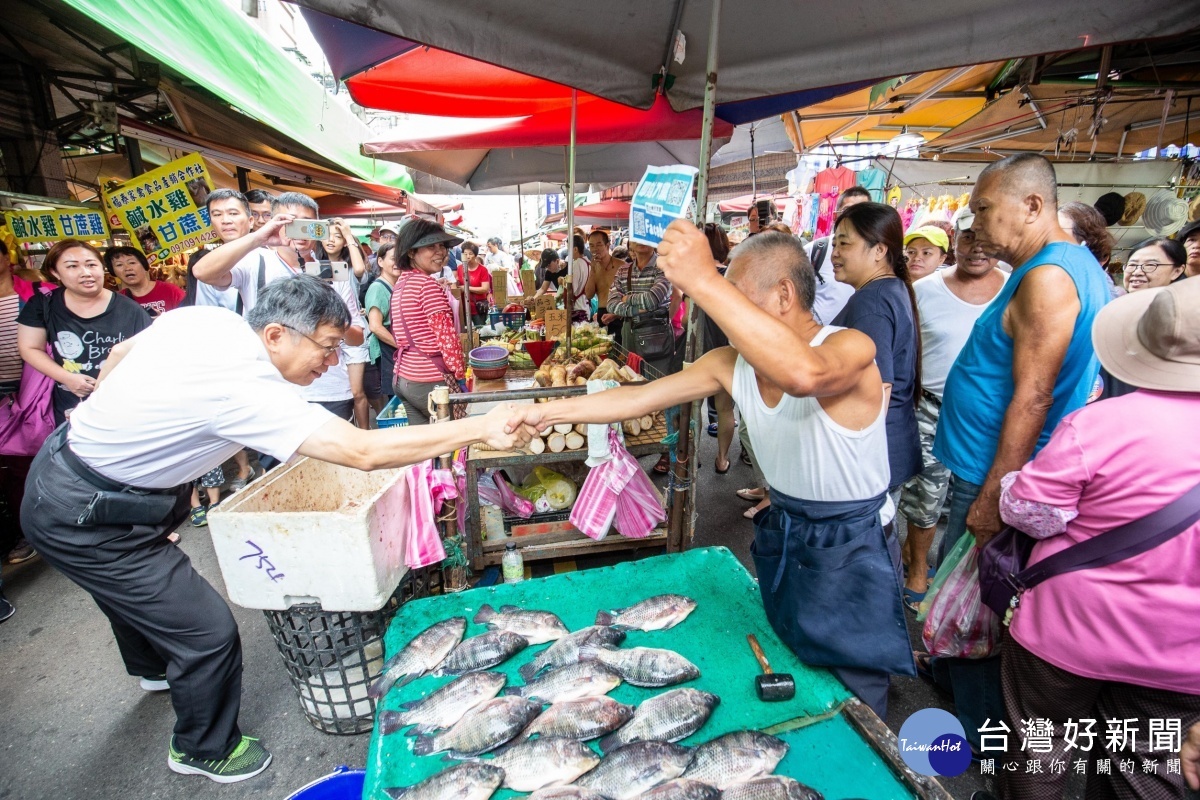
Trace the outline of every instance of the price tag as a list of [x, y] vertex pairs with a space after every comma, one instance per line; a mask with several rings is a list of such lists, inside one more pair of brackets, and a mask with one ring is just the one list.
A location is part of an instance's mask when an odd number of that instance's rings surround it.
[[556, 306], [556, 299], [551, 295], [545, 295], [533, 299], [529, 307], [534, 320], [545, 319], [546, 312], [554, 310]]
[[520, 274], [524, 296], [529, 297], [535, 294], [537, 288], [535, 284], [535, 280], [536, 276], [534, 270], [526, 270], [522, 269]]
[[547, 339], [553, 339], [566, 333], [569, 322], [569, 312], [562, 309], [554, 309], [545, 311], [545, 334]]

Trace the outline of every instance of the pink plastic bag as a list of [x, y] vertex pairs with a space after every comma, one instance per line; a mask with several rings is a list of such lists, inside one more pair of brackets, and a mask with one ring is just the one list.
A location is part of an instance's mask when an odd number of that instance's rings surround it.
[[0, 455], [35, 456], [44, 442], [55, 429], [52, 395], [55, 381], [29, 365], [25, 364], [22, 369], [20, 388], [15, 398], [0, 404]]
[[630, 538], [645, 538], [666, 516], [653, 485], [632, 456], [628, 453], [616, 431], [610, 431], [611, 460], [595, 467], [590, 471], [572, 509], [570, 520], [575, 527], [591, 538], [598, 540], [603, 539], [613, 525], [623, 535]]
[[973, 542], [936, 592], [929, 606], [923, 629], [923, 641], [929, 653], [939, 656], [975, 659], [988, 657], [995, 652], [1000, 636], [1000, 619], [991, 609], [982, 603], [978, 574], [978, 548]]
[[438, 563], [446, 557], [438, 528], [436, 516], [444, 498], [457, 497], [457, 491], [449, 471], [433, 469], [429, 460], [412, 466], [407, 473], [411, 520], [406, 544], [405, 561], [410, 570]]

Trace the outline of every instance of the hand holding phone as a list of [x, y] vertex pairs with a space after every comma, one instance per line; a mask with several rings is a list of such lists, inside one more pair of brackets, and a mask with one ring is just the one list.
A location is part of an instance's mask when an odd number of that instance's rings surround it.
[[285, 226], [283, 234], [286, 238], [293, 240], [323, 240], [329, 237], [330, 222], [325, 220], [301, 219], [294, 219]]

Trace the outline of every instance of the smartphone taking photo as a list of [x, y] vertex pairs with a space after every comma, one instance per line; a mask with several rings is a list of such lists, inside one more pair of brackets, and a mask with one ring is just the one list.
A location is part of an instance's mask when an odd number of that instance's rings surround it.
[[326, 220], [297, 219], [286, 224], [283, 234], [286, 238], [296, 240], [323, 240], [327, 238], [331, 230], [331, 223]]

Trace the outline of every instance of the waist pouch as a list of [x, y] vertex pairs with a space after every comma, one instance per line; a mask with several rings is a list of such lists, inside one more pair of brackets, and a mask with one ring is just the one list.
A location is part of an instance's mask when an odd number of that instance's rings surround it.
[[153, 526], [166, 522], [171, 515], [179, 497], [173, 494], [143, 494], [127, 491], [97, 491], [92, 498], [78, 519], [78, 524], [82, 526], [121, 525], [142, 525]]

